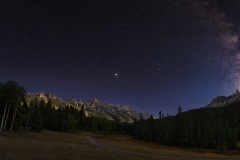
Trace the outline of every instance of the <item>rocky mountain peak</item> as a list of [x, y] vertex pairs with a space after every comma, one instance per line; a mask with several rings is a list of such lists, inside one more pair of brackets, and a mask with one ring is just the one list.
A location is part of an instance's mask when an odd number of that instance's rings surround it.
[[[26, 98], [28, 103], [29, 103], [33, 100], [39, 100], [37, 101], [44, 100], [46, 104], [49, 100], [52, 100], [52, 105], [53, 105], [55, 109], [57, 109], [61, 106], [62, 107], [68, 107], [70, 106], [80, 110], [83, 105], [84, 107], [86, 116], [92, 116], [101, 118], [105, 118], [109, 120], [118, 120], [122, 122], [133, 122], [135, 118], [139, 119], [140, 112], [127, 105], [123, 105], [113, 104], [106, 102], [98, 100], [100, 99], [95, 98], [85, 101], [77, 100], [79, 99], [69, 98], [64, 100], [53, 95], [49, 93], [39, 92], [41, 93], [37, 93], [27, 94]], [[147, 118], [152, 114], [146, 113], [142, 113], [146, 119]]]
[[94, 103], [101, 102], [95, 97], [91, 99], [88, 101], [92, 101], [92, 103]]
[[218, 96], [211, 101], [210, 104], [209, 104], [205, 107], [221, 107], [235, 102], [240, 101], [240, 93], [238, 89], [236, 92], [229, 96]]

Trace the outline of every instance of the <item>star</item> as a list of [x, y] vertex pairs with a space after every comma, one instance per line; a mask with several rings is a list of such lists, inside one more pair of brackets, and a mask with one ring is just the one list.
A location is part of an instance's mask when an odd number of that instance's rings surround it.
[[114, 76], [117, 77], [118, 75], [118, 73], [115, 73]]

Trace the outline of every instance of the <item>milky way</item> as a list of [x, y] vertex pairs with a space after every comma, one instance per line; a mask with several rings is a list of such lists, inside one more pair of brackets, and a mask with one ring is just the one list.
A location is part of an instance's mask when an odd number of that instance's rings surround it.
[[127, 104], [141, 111], [147, 111], [157, 115], [160, 110], [164, 113], [173, 114], [177, 112], [177, 108], [180, 104], [184, 110], [205, 106], [215, 97], [221, 95], [230, 95], [240, 87], [240, 51], [239, 47], [240, 35], [239, 28], [240, 2], [235, 0], [151, 0], [131, 1], [127, 0], [101, 1], [96, 0], [90, 1], [47, 0], [37, 1], [14, 1], [0, 0], [0, 82], [5, 82], [9, 80], [16, 80], [19, 84], [24, 86], [28, 92], [49, 92], [62, 98], [67, 98], [71, 97], [85, 100], [95, 97], [103, 101], [119, 104]]
[[[210, 0], [206, 1], [207, 0], [194, 0], [189, 2], [193, 10], [194, 14], [203, 20], [205, 24], [212, 28], [214, 30], [218, 33], [220, 42], [225, 50], [225, 52], [230, 60], [229, 62], [231, 66], [231, 70], [229, 76], [234, 84], [235, 88], [240, 89], [240, 60], [239, 39], [239, 26], [237, 26], [232, 22], [228, 20], [224, 12], [218, 7], [218, 2], [220, 1]], [[239, 5], [239, 1], [235, 1], [236, 5]]]

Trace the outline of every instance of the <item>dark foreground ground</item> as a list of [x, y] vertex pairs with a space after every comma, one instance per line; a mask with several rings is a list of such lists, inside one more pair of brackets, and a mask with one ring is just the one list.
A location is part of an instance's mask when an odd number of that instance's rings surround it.
[[44, 131], [40, 133], [22, 131], [9, 134], [6, 136], [0, 135], [0, 160], [44, 160], [42, 159], [51, 160], [82, 160], [86, 159], [103, 160], [127, 160], [131, 159], [138, 160], [169, 160], [173, 159], [182, 160], [187, 159], [185, 160], [210, 159], [240, 159], [240, 155], [228, 155], [220, 154], [212, 152], [207, 152], [203, 150], [196, 150], [182, 149], [170, 147], [166, 147], [158, 145], [134, 140], [129, 137], [121, 136], [101, 136], [86, 132], [82, 132], [77, 134], [70, 134], [48, 131]]

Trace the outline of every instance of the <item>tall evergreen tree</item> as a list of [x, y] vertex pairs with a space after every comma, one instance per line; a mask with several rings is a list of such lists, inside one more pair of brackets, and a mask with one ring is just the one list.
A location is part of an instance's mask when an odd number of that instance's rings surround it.
[[84, 128], [84, 124], [85, 114], [84, 107], [82, 104], [81, 109], [79, 112], [79, 115], [78, 119], [79, 117], [78, 122], [79, 128], [82, 129]]
[[42, 125], [41, 116], [39, 108], [37, 104], [35, 104], [31, 118], [30, 125], [30, 129], [33, 131], [37, 132], [41, 132], [42, 130]]
[[162, 119], [162, 111], [159, 111], [159, 119]]

